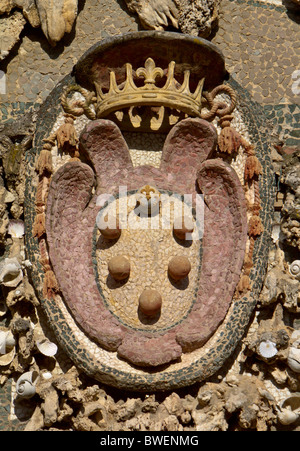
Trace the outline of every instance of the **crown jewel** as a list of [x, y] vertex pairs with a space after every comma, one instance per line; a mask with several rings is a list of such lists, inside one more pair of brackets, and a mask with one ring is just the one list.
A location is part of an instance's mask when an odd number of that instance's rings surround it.
[[166, 84], [162, 87], [157, 86], [156, 78], [161, 78], [165, 75], [165, 71], [161, 68], [156, 66], [153, 58], [148, 58], [145, 63], [144, 67], [140, 67], [135, 72], [137, 78], [143, 80], [144, 86], [137, 86], [134, 81], [132, 64], [126, 62], [126, 81], [120, 85], [117, 84], [115, 72], [110, 71], [110, 85], [108, 93], [104, 93], [99, 82], [95, 82], [97, 94], [97, 117], [101, 118], [111, 113], [128, 107], [145, 105], [150, 106], [163, 106], [179, 110], [192, 116], [200, 116], [201, 110], [201, 100], [204, 81], [204, 77], [200, 80], [194, 93], [191, 93], [189, 84], [190, 78], [190, 70], [184, 71], [184, 79], [182, 85], [174, 78], [175, 62], [171, 61], [168, 67]]

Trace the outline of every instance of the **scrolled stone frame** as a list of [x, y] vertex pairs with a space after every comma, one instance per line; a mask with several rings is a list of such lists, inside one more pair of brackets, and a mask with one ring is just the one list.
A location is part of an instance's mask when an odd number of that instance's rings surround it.
[[[262, 285], [267, 262], [272, 210], [274, 193], [273, 178], [269, 154], [267, 133], [262, 111], [258, 105], [252, 102], [247, 92], [240, 87], [232, 78], [226, 84], [235, 90], [238, 95], [237, 108], [242, 117], [251, 140], [255, 144], [257, 156], [261, 162], [263, 171], [260, 178], [260, 197], [263, 208], [260, 215], [264, 230], [255, 242], [253, 257], [253, 267], [250, 273], [250, 278], [252, 282], [252, 290], [245, 295], [233, 300], [224, 321], [219, 327], [217, 331], [197, 353], [196, 357], [189, 361], [189, 357], [183, 356], [182, 361], [160, 369], [143, 370], [130, 367], [125, 368], [102, 358], [100, 354], [95, 353], [95, 348], [89, 349], [79, 337], [83, 332], [76, 334], [70, 324], [72, 318], [67, 308], [52, 298], [44, 298], [42, 289], [44, 273], [40, 261], [40, 252], [37, 239], [32, 235], [32, 226], [35, 216], [36, 183], [35, 178], [35, 162], [43, 146], [43, 139], [48, 135], [61, 111], [61, 97], [67, 86], [73, 85], [79, 81], [74, 75], [68, 75], [57, 86], [42, 106], [39, 114], [34, 146], [26, 155], [28, 174], [26, 182], [26, 203], [25, 207], [26, 245], [29, 257], [32, 263], [31, 276], [44, 312], [61, 346], [78, 367], [88, 375], [106, 384], [130, 390], [145, 391], [173, 389], [189, 385], [205, 380], [221, 368], [237, 346], [241, 339], [248, 325]], [[112, 45], [110, 39], [103, 43], [103, 47]], [[146, 32], [156, 36], [157, 32]]]

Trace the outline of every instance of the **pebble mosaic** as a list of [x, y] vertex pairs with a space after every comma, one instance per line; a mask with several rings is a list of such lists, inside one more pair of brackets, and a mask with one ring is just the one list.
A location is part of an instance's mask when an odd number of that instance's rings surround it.
[[[295, 70], [300, 69], [299, 38], [299, 16], [289, 12], [280, 0], [255, 1], [251, 0], [222, 0], [219, 29], [213, 41], [224, 53], [228, 70], [231, 74], [230, 84], [240, 95], [238, 112], [252, 141], [256, 143], [260, 158], [264, 161], [264, 182], [261, 186], [261, 195], [265, 205], [264, 216], [265, 234], [256, 242], [255, 257], [257, 262], [261, 262], [260, 270], [256, 275], [252, 274], [254, 289], [250, 300], [245, 298], [232, 305], [226, 319], [219, 332], [209, 341], [210, 351], [204, 348], [196, 355], [184, 355], [182, 364], [164, 370], [165, 378], [164, 383], [155, 375], [149, 375], [146, 384], [141, 371], [118, 359], [112, 354], [103, 352], [80, 331], [62, 301], [58, 299], [56, 303], [49, 301], [45, 310], [50, 322], [74, 361], [91, 376], [99, 375], [110, 384], [117, 385], [130, 389], [134, 386], [141, 390], [148, 390], [149, 384], [163, 390], [173, 384], [175, 373], [176, 386], [183, 386], [186, 378], [191, 382], [207, 377], [222, 365], [243, 333], [256, 302], [256, 296], [260, 289], [264, 274], [263, 269], [267, 259], [267, 236], [270, 229], [270, 214], [272, 210], [274, 190], [267, 137], [268, 133], [265, 128], [266, 118], [271, 120], [276, 134], [284, 141], [286, 146], [299, 146], [300, 141], [299, 122], [299, 96], [292, 92], [292, 76]], [[137, 30], [139, 26], [135, 18], [129, 15], [123, 2], [87, 0], [77, 19], [76, 29], [58, 48], [51, 48], [46, 41], [33, 30], [22, 39], [15, 52], [14, 58], [10, 58], [0, 69], [5, 71], [7, 80], [6, 95], [0, 94], [0, 123], [11, 121], [29, 111], [36, 110], [41, 106], [34, 150], [27, 153], [28, 167], [32, 169], [40, 143], [61, 113], [56, 103], [62, 86], [72, 81], [72, 77], [67, 75], [84, 51], [104, 37]], [[35, 215], [30, 206], [34, 204], [35, 189], [27, 182], [27, 243], [37, 269], [32, 275], [36, 285], [41, 285], [40, 273], [41, 267], [38, 261], [37, 243], [31, 236], [31, 224]], [[7, 423], [11, 400], [11, 388], [9, 382], [0, 389], [0, 430], [13, 430], [21, 428], [20, 423]], [[141, 164], [147, 152], [148, 162], [158, 168], [161, 151], [161, 143], [151, 152], [140, 149], [137, 143], [131, 146], [131, 155], [134, 165]], [[46, 105], [41, 105], [60, 80], [60, 86], [54, 91], [56, 98], [48, 100]], [[135, 138], [128, 136], [127, 140], [133, 143]], [[94, 25], [90, 20], [91, 15], [95, 18]]]

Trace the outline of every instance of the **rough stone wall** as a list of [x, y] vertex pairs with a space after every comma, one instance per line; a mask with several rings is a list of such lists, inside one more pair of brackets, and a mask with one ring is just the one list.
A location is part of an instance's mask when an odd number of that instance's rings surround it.
[[[154, 431], [215, 430], [299, 430], [299, 400], [296, 395], [300, 392], [299, 373], [292, 370], [288, 363], [289, 356], [284, 333], [289, 328], [300, 331], [300, 318], [299, 279], [290, 274], [290, 264], [299, 258], [299, 116], [299, 99], [300, 57], [298, 45], [300, 34], [298, 13], [279, 0], [262, 1], [246, 0], [222, 0], [220, 7], [219, 26], [210, 39], [224, 52], [228, 71], [253, 97], [263, 108], [271, 126], [273, 143], [272, 156], [279, 189], [275, 209], [273, 240], [266, 282], [249, 332], [226, 366], [208, 382], [171, 393], [142, 395], [126, 393], [97, 384], [78, 372], [60, 349], [55, 359], [38, 356], [46, 373], [51, 370], [55, 376], [50, 381], [46, 378], [39, 383], [34, 399], [12, 406], [11, 395], [15, 382], [8, 378], [10, 372], [3, 370], [0, 382], [0, 430], [24, 429], [29, 430], [150, 430]], [[62, 78], [69, 73], [79, 57], [90, 47], [104, 37], [141, 29], [138, 18], [127, 10], [125, 1], [109, 0], [80, 0], [76, 25], [56, 47], [52, 47], [40, 30], [26, 25], [8, 57], [1, 61], [0, 70], [5, 73], [6, 85], [0, 92], [1, 211], [0, 237], [1, 261], [18, 250], [23, 243], [16, 243], [7, 232], [8, 222], [13, 219], [22, 219], [22, 191], [23, 151], [28, 145], [34, 124], [34, 112]], [[53, 339], [39, 310], [38, 303], [26, 277], [19, 289], [12, 292], [1, 286], [0, 313], [5, 300], [10, 310], [0, 318], [0, 326], [7, 327], [12, 319], [20, 354], [13, 369], [20, 374], [35, 351], [30, 326], [19, 321], [22, 309], [29, 309], [32, 321], [37, 322], [36, 313], [39, 311], [40, 335]], [[280, 342], [283, 350], [272, 360], [264, 359], [259, 353], [260, 343], [268, 340]], [[17, 157], [12, 163], [6, 157], [13, 148]]]

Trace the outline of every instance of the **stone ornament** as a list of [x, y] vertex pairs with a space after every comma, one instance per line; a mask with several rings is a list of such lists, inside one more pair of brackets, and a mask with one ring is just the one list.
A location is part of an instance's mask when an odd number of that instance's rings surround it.
[[[0, 29], [0, 35], [3, 40], [3, 45], [0, 52], [0, 60], [6, 58], [20, 38], [20, 34], [24, 28], [27, 22], [34, 28], [41, 28], [50, 45], [54, 46], [64, 38], [66, 34], [70, 33], [75, 25], [78, 12], [78, 0], [0, 0], [0, 14], [2, 22]], [[217, 22], [220, 0], [195, 0], [191, 1], [185, 0], [146, 0], [126, 0], [128, 11], [137, 14], [143, 29], [158, 30], [163, 31], [170, 26], [186, 34], [208, 38]]]
[[155, 61], [151, 58], [147, 58], [145, 62], [145, 67], [139, 67], [135, 72], [138, 79], [143, 79], [144, 86], [137, 87], [134, 82], [132, 64], [126, 63], [126, 79], [124, 87], [121, 89], [117, 86], [115, 71], [110, 71], [110, 88], [108, 92], [104, 94], [99, 83], [95, 80], [95, 85], [97, 93], [97, 108], [96, 113], [98, 118], [104, 117], [114, 111], [133, 106], [147, 105], [154, 106], [161, 106], [178, 109], [192, 116], [200, 116], [201, 106], [202, 91], [204, 79], [200, 80], [195, 91], [191, 93], [189, 87], [190, 71], [186, 70], [184, 73], [184, 79], [182, 85], [178, 88], [178, 84], [174, 77], [175, 65], [175, 61], [171, 61], [168, 67], [167, 72], [168, 76], [164, 86], [161, 89], [156, 83], [156, 78], [163, 78], [164, 74], [164, 70], [160, 67], [156, 67]]
[[114, 256], [108, 263], [108, 269], [110, 274], [115, 280], [120, 281], [124, 280], [128, 278], [130, 274], [130, 263], [126, 257], [124, 256]]
[[[142, 32], [110, 39], [89, 51], [77, 64], [72, 78], [59, 88], [56, 117], [74, 117], [70, 135], [76, 150], [76, 157], [71, 153], [62, 165], [55, 155], [61, 122], [50, 120], [47, 129], [52, 131], [38, 143], [34, 169], [36, 193], [28, 199], [26, 220], [33, 218], [32, 237], [28, 237], [33, 266], [37, 254], [43, 267], [37, 272], [33, 269], [35, 282], [44, 308], [60, 343], [77, 365], [95, 378], [113, 385], [145, 390], [179, 387], [210, 376], [233, 349], [228, 343], [229, 338], [236, 345], [255, 305], [255, 294], [259, 282], [253, 283], [257, 264], [263, 264], [264, 258], [256, 259], [268, 229], [265, 201], [261, 196], [260, 178], [269, 174], [253, 144], [234, 131], [235, 111], [237, 96], [232, 87], [222, 84], [224, 68], [219, 51], [211, 44], [171, 33]], [[128, 89], [134, 103], [151, 113], [158, 106], [161, 93], [163, 98], [172, 93], [172, 105], [165, 104], [161, 130], [165, 137], [160, 163], [157, 167], [148, 165], [134, 166], [125, 137], [130, 127], [120, 117], [129, 117], [130, 104], [115, 95]], [[167, 233], [156, 229], [130, 230], [130, 219], [147, 225], [153, 215], [137, 215], [137, 193], [149, 201], [154, 192], [158, 197], [156, 220], [161, 221], [164, 196], [175, 195], [182, 210], [184, 193], [191, 196], [192, 226], [184, 223], [176, 236], [174, 222], [179, 213], [172, 210], [170, 229]], [[116, 225], [108, 229], [108, 233], [118, 231], [118, 236], [107, 238], [99, 220], [107, 215], [113, 205], [117, 206]], [[195, 216], [197, 193], [204, 195], [204, 235], [196, 239], [201, 227]], [[129, 206], [125, 218], [129, 222], [125, 228], [119, 215], [124, 198]], [[199, 89], [197, 107], [189, 108], [181, 93], [192, 103], [193, 94]], [[173, 122], [171, 107], [176, 103], [180, 113]], [[232, 136], [225, 148], [220, 145], [222, 137]], [[229, 104], [218, 99], [223, 93], [230, 96]], [[119, 185], [127, 187], [127, 196], [120, 196]], [[167, 47], [171, 61], [164, 61], [162, 57]], [[233, 167], [239, 153], [243, 155], [243, 162]], [[231, 154], [233, 165], [227, 164], [225, 154]], [[144, 131], [146, 126], [142, 117], [140, 131]], [[46, 115], [40, 121], [40, 126], [49, 120]], [[107, 196], [107, 202], [98, 202], [102, 195]], [[110, 72], [104, 70], [108, 60], [110, 64]], [[192, 61], [187, 49], [194, 50]], [[162, 68], [169, 68], [168, 75], [163, 74]], [[156, 85], [159, 77], [167, 80]], [[60, 113], [60, 97], [64, 113]]]
[[168, 273], [171, 278], [176, 281], [183, 279], [187, 277], [191, 269], [191, 264], [188, 258], [184, 256], [175, 256], [177, 257], [173, 257], [169, 263], [168, 268]]
[[161, 309], [162, 303], [162, 298], [159, 292], [158, 291], [149, 289], [145, 289], [142, 293], [139, 299], [139, 307], [142, 313], [147, 316], [153, 316], [157, 314]]
[[219, 0], [149, 0], [146, 2], [142, 0], [125, 0], [129, 11], [133, 12], [137, 14], [142, 25], [146, 29], [151, 29], [163, 31], [170, 26], [181, 30], [183, 33], [207, 38], [210, 34], [218, 19]]
[[73, 27], [74, 22], [77, 16], [78, 0], [25, 0], [0, 0], [0, 14], [8, 14], [16, 8], [22, 10], [23, 16], [18, 10], [14, 13], [20, 15], [25, 25], [27, 19], [31, 26], [35, 28], [41, 27], [44, 34], [51, 45], [56, 45], [63, 37], [66, 33], [70, 33]]

